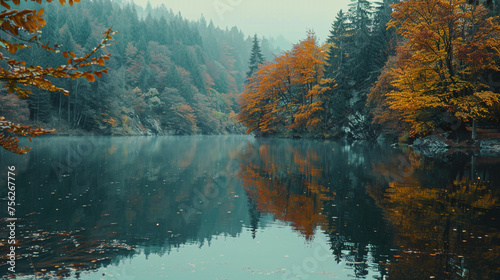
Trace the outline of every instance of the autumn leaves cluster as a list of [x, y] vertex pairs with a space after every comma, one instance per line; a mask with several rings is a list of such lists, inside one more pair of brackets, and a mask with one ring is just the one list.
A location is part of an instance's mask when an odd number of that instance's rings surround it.
[[325, 92], [333, 87], [332, 80], [324, 78], [326, 51], [318, 46], [315, 34], [309, 34], [307, 38], [294, 46], [291, 51], [286, 52], [275, 58], [274, 63], [266, 63], [250, 78], [245, 91], [242, 95], [240, 119], [248, 128], [248, 133], [252, 132], [258, 135], [268, 135], [281, 134], [287, 131], [313, 131], [320, 128], [328, 113], [326, 107], [329, 100]]
[[446, 128], [459, 121], [467, 124], [493, 117], [500, 100], [499, 89], [485, 79], [487, 74], [499, 71], [498, 64], [500, 57], [500, 28], [497, 17], [492, 17], [483, 5], [470, 5], [461, 0], [447, 1], [407, 1], [394, 5], [393, 20], [389, 23], [389, 27], [395, 27], [402, 38], [402, 43], [398, 50], [398, 57], [387, 64], [385, 74], [390, 77], [390, 85], [394, 88], [381, 97], [388, 103], [389, 116], [378, 121], [385, 122], [399, 120], [405, 125], [411, 136], [428, 134], [440, 128]]

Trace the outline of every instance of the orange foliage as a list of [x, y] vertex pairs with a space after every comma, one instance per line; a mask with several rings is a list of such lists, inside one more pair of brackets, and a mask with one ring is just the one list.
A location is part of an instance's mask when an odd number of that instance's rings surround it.
[[6, 120], [4, 117], [0, 116], [0, 146], [10, 151], [20, 154], [24, 154], [28, 152], [31, 148], [28, 149], [27, 147], [20, 148], [18, 143], [19, 139], [18, 138], [5, 133], [4, 131], [18, 135], [28, 137], [31, 142], [31, 137], [34, 137], [45, 134], [54, 133], [56, 130], [45, 130], [41, 128], [35, 129], [28, 126], [23, 126], [17, 125]]
[[405, 125], [401, 122], [403, 118], [403, 114], [396, 110], [391, 109], [387, 94], [392, 91], [396, 90], [391, 84], [395, 77], [392, 68], [396, 67], [398, 58], [400, 57], [390, 56], [378, 78], [378, 80], [367, 96], [367, 105], [370, 106], [373, 117], [372, 123], [381, 125], [383, 130], [393, 133], [398, 133], [405, 129]]
[[109, 124], [113, 127], [116, 127], [117, 125], [117, 121], [111, 117], [106, 119], [103, 119], [104, 122]]
[[263, 65], [250, 79], [240, 100], [241, 108], [239, 118], [248, 128], [247, 133], [253, 132], [258, 135], [275, 134], [291, 129], [296, 131], [303, 130], [314, 130], [322, 121], [321, 114], [324, 110], [325, 98], [325, 92], [330, 89], [329, 85], [334, 81], [322, 79], [323, 75], [326, 53], [317, 45], [315, 36], [309, 33], [307, 38], [294, 46], [292, 50], [276, 57], [274, 63]]
[[467, 121], [490, 117], [493, 106], [500, 101], [500, 95], [478, 80], [483, 70], [499, 70], [497, 58], [500, 54], [500, 26], [496, 17], [489, 17], [486, 9], [481, 5], [467, 4], [465, 0], [432, 0], [424, 1], [410, 0], [394, 4], [393, 20], [389, 23], [390, 27], [399, 27], [398, 33], [406, 38], [405, 44], [398, 49], [400, 56], [398, 67], [393, 69], [394, 80], [392, 84], [396, 89], [388, 94], [390, 108], [401, 113], [404, 121], [411, 125], [410, 136], [431, 133], [437, 126], [436, 118], [441, 117], [440, 113], [444, 112], [454, 117]]

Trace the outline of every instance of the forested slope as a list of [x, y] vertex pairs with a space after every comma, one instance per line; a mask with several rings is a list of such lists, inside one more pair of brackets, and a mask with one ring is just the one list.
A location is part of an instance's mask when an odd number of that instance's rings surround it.
[[[45, 12], [44, 18], [47, 23], [41, 34], [41, 43], [59, 44], [57, 49], [81, 55], [96, 46], [105, 30], [110, 27], [119, 32], [114, 35], [114, 43], [104, 50], [112, 55], [106, 65], [110, 72], [92, 82], [82, 79], [57, 81], [53, 83], [71, 92], [67, 96], [62, 93], [49, 93], [37, 89], [28, 99], [19, 99], [3, 90], [0, 94], [1, 103], [0, 114], [11, 120], [25, 124], [29, 123], [47, 128], [55, 128], [61, 133], [77, 134], [82, 133], [131, 135], [144, 134], [209, 134], [242, 133], [242, 127], [235, 119], [238, 108], [237, 96], [243, 89], [251, 40], [235, 27], [223, 30], [202, 18], [195, 22], [184, 19], [181, 14], [175, 14], [164, 6], [153, 8], [149, 5], [145, 8], [121, 1], [97, 0], [82, 2], [72, 6], [53, 3], [22, 3], [20, 8], [43, 8]], [[35, 46], [18, 51], [13, 58], [44, 67], [54, 65], [64, 65], [67, 59]], [[273, 52], [270, 46], [266, 53]]]

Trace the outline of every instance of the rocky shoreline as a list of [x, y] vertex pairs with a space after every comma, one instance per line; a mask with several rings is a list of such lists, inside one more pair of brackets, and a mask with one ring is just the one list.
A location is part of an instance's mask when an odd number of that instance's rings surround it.
[[410, 146], [416, 152], [428, 157], [440, 157], [456, 151], [470, 151], [479, 156], [500, 157], [500, 139], [484, 139], [473, 141], [468, 141], [456, 142], [441, 135], [432, 135], [416, 139]]

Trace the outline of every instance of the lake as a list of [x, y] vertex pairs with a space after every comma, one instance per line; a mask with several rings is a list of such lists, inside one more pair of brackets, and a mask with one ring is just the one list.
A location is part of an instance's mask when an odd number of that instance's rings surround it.
[[50, 137], [39, 137], [29, 144], [33, 149], [28, 155], [20, 156], [0, 150], [0, 206], [3, 210], [1, 228], [2, 238], [0, 276], [8, 277], [9, 231], [7, 188], [8, 166], [15, 166], [15, 236], [17, 240], [15, 270], [17, 279], [51, 279], [56, 276], [68, 279], [380, 279], [500, 279], [500, 158], [474, 156], [472, 152], [455, 152], [441, 158], [426, 158], [408, 150], [363, 142], [348, 144], [321, 140], [258, 139], [248, 136], [124, 137]]

